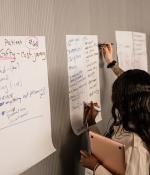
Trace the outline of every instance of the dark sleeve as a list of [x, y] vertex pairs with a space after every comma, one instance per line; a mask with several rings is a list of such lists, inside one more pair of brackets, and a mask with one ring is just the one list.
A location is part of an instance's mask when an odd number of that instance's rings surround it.
[[100, 132], [97, 126], [95, 125], [97, 124], [95, 124], [91, 126], [90, 125], [89, 130], [94, 132], [98, 134], [100, 134]]

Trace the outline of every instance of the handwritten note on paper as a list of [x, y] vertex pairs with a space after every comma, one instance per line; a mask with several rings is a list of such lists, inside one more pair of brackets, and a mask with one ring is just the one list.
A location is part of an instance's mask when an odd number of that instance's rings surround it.
[[0, 174], [11, 175], [17, 175], [24, 171], [28, 168], [35, 164], [55, 151], [52, 143], [51, 134], [51, 128], [49, 94], [47, 71], [46, 51], [45, 46], [45, 38], [41, 36], [40, 37], [16, 36], [1, 36], [0, 39], [0, 138], [1, 142], [0, 147], [0, 162], [1, 166], [0, 170]]
[[143, 33], [134, 32], [120, 31], [116, 31], [117, 50], [119, 65], [121, 68], [125, 70], [138, 68], [146, 71], [148, 70], [147, 61], [146, 41], [146, 35]]
[[147, 57], [146, 42], [146, 34], [143, 33], [133, 32], [133, 38], [134, 54], [134, 68], [138, 68], [143, 70], [148, 71]]
[[[91, 35], [88, 36], [84, 35], [67, 35], [66, 38], [67, 53], [68, 59], [68, 68], [69, 90], [70, 111], [70, 115], [71, 123], [74, 133], [78, 135], [82, 133], [85, 129], [84, 125], [83, 124], [83, 103], [85, 102], [89, 103], [90, 101], [97, 102], [100, 106], [100, 95], [99, 74], [99, 64], [98, 49], [98, 45], [97, 36]], [[101, 120], [101, 114], [100, 112], [97, 118], [98, 121]]]

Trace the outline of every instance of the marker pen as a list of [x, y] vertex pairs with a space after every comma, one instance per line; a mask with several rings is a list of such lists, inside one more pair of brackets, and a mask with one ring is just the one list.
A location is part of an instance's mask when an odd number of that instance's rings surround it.
[[94, 106], [94, 108], [97, 112], [101, 112], [101, 108], [96, 106]]
[[[99, 43], [98, 46], [100, 47], [104, 47], [109, 45], [106, 43]], [[112, 45], [114, 45], [114, 43], [109, 43]]]

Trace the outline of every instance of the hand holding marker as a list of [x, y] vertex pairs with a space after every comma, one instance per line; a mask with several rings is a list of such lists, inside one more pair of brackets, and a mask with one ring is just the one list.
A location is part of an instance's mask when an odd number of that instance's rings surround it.
[[[93, 105], [94, 109], [98, 112], [101, 112], [101, 109], [98, 105], [97, 107], [97, 103], [93, 103]], [[90, 109], [91, 107], [91, 103], [89, 103], [83, 102], [85, 106], [89, 107]]]
[[[98, 43], [98, 47], [101, 48], [108, 46], [110, 44], [104, 43]], [[109, 43], [112, 45], [114, 45], [114, 43]]]
[[101, 108], [97, 106], [94, 105], [94, 109], [98, 112], [102, 111], [101, 110]]
[[84, 102], [84, 111], [83, 122], [86, 126], [90, 126], [96, 123], [95, 121], [96, 115], [97, 117], [98, 112], [102, 111], [101, 110], [97, 103], [93, 103], [92, 101], [89, 103]]
[[98, 112], [101, 112], [101, 108], [96, 104], [98, 103], [94, 103], [93, 102], [90, 103], [88, 103], [84, 102], [84, 106], [85, 105], [90, 108], [91, 108], [91, 104], [93, 103], [93, 108]]

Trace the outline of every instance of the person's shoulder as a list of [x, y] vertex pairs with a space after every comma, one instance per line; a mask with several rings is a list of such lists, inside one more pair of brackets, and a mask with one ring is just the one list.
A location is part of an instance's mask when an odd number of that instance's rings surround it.
[[128, 132], [123, 129], [118, 129], [120, 130], [116, 131], [116, 134], [115, 132], [112, 138], [114, 140], [121, 143], [127, 147], [125, 148], [131, 147], [129, 146], [134, 146], [133, 142], [134, 144], [134, 134], [132, 132]]
[[[128, 140], [129, 139], [127, 142], [126, 146], [126, 150], [131, 149], [133, 150], [137, 150], [138, 152], [142, 152], [141, 153], [149, 156], [150, 155], [145, 143], [143, 142], [142, 138], [135, 133], [131, 132], [132, 133], [129, 132]], [[125, 138], [126, 140], [128, 139], [126, 138]]]
[[141, 138], [140, 136], [139, 136], [135, 133], [133, 133], [133, 147], [138, 148], [140, 148], [144, 150], [148, 151], [145, 144]]
[[115, 132], [112, 138], [112, 139], [121, 143], [125, 145], [125, 149], [128, 149], [130, 147], [135, 148], [139, 148], [147, 151], [147, 150], [146, 146], [141, 137], [136, 134], [137, 133], [127, 131], [124, 129], [123, 128], [121, 124], [120, 126], [118, 126], [114, 127], [114, 130]]

